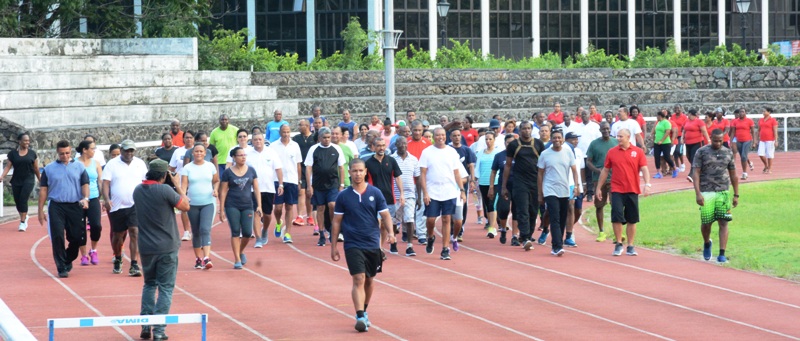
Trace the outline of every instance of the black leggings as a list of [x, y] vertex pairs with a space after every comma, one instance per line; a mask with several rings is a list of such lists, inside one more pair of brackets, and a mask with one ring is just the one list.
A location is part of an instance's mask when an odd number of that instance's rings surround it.
[[671, 168], [674, 168], [675, 166], [670, 155], [670, 152], [672, 145], [670, 142], [665, 144], [654, 144], [654, 158], [656, 170], [660, 171], [661, 165], [661, 161], [662, 157]]
[[690, 144], [686, 144], [686, 155], [688, 160], [690, 164], [693, 164], [693, 160], [694, 156], [699, 148], [702, 147], [703, 143], [699, 142], [700, 143]]
[[35, 182], [27, 182], [27, 181], [19, 185], [12, 185], [12, 190], [14, 201], [15, 201], [16, 209], [19, 213], [28, 213], [28, 200], [34, 188]]
[[[497, 193], [494, 193], [494, 196], [490, 197], [488, 194], [490, 186], [486, 185], [479, 185], [480, 192], [481, 192], [484, 211], [485, 215], [486, 214], [496, 211], [494, 206]], [[491, 224], [492, 222], [488, 222]]]
[[102, 229], [101, 220], [101, 207], [100, 203], [99, 198], [94, 198], [89, 200], [88, 209], [83, 211], [84, 215], [85, 222], [90, 226], [90, 240], [96, 242], [100, 240], [101, 233]]

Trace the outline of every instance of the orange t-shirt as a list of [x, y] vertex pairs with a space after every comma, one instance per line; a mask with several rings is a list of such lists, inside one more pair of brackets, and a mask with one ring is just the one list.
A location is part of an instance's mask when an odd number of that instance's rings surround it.
[[548, 116], [547, 120], [556, 122], [556, 124], [562, 124], [564, 121], [563, 116], [563, 112], [555, 113], [557, 112], [551, 112]]
[[421, 156], [423, 150], [431, 145], [430, 141], [429, 141], [423, 137], [420, 141], [415, 141], [410, 136], [408, 139], [408, 152], [413, 155], [419, 159]]
[[777, 125], [777, 121], [774, 117], [770, 117], [767, 119], [763, 118], [759, 119], [758, 123], [759, 129], [759, 140], [765, 142], [772, 141], [776, 140], [774, 129]]
[[749, 118], [745, 117], [744, 119], [734, 119], [730, 125], [735, 129], [735, 137], [738, 142], [747, 142], [752, 140], [751, 129], [754, 125], [754, 122]]

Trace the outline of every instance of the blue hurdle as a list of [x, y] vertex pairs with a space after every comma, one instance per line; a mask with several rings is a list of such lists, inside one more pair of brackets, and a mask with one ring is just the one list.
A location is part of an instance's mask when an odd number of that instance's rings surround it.
[[170, 315], [141, 315], [119, 316], [88, 317], [74, 318], [48, 319], [49, 337], [50, 341], [54, 340], [55, 329], [70, 328], [134, 326], [162, 324], [170, 325], [173, 324], [181, 324], [200, 323], [202, 330], [202, 341], [206, 341], [207, 323], [207, 314], [172, 314]]

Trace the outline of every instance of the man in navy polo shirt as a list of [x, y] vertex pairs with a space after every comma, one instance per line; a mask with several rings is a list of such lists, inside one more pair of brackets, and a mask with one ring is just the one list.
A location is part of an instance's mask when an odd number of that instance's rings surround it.
[[[392, 219], [383, 194], [379, 189], [365, 182], [367, 170], [364, 161], [360, 159], [353, 159], [350, 164], [349, 174], [351, 178], [351, 186], [341, 191], [335, 201], [334, 216], [332, 227], [332, 235], [337, 235], [341, 231], [345, 236], [344, 246], [346, 262], [353, 281], [352, 290], [352, 297], [356, 313], [356, 320], [355, 329], [361, 332], [366, 332], [370, 324], [366, 310], [373, 292], [373, 276], [382, 271], [381, 228], [386, 235], [389, 243], [397, 243], [392, 232]], [[337, 246], [337, 238], [331, 238], [331, 257], [333, 261], [340, 261], [340, 256]], [[382, 224], [379, 227], [375, 217], [380, 214]]]

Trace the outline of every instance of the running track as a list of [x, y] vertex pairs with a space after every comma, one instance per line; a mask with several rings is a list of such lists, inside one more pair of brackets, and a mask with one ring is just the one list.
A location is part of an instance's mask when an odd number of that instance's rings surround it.
[[[800, 284], [720, 266], [716, 264], [639, 248], [639, 257], [611, 257], [611, 243], [596, 243], [585, 229], [575, 229], [579, 248], [569, 249], [563, 258], [553, 258], [545, 245], [528, 252], [485, 238], [471, 211], [462, 249], [449, 261], [438, 260], [439, 242], [433, 255], [425, 255], [423, 246], [414, 246], [419, 256], [388, 255], [369, 310], [372, 326], [367, 334], [355, 333], [349, 278], [344, 261], [331, 262], [328, 247], [318, 247], [309, 227], [294, 228], [294, 245], [277, 244], [273, 238], [264, 249], [248, 249], [249, 262], [244, 271], [232, 270], [227, 224], [217, 224], [212, 231], [215, 268], [209, 271], [194, 270], [190, 244], [184, 241], [180, 253], [181, 260], [171, 313], [209, 313], [209, 340], [347, 340], [355, 337], [372, 340], [426, 340], [457, 339], [471, 340], [642, 339], [748, 339], [753, 340], [800, 339]], [[107, 232], [107, 218], [100, 247], [101, 265], [82, 267], [77, 264], [69, 279], [56, 279], [50, 245], [45, 230], [32, 218], [27, 233], [16, 233], [16, 221], [0, 225], [2, 283], [0, 296], [39, 340], [47, 337], [46, 318], [139, 314], [142, 279], [112, 274]], [[122, 328], [58, 329], [56, 339], [138, 340], [139, 327]], [[759, 164], [748, 182], [800, 177], [800, 153], [779, 153], [773, 175], [761, 175]], [[170, 326], [167, 333], [175, 340], [200, 339], [199, 325]], [[653, 181], [655, 193], [690, 187], [683, 177]]]

